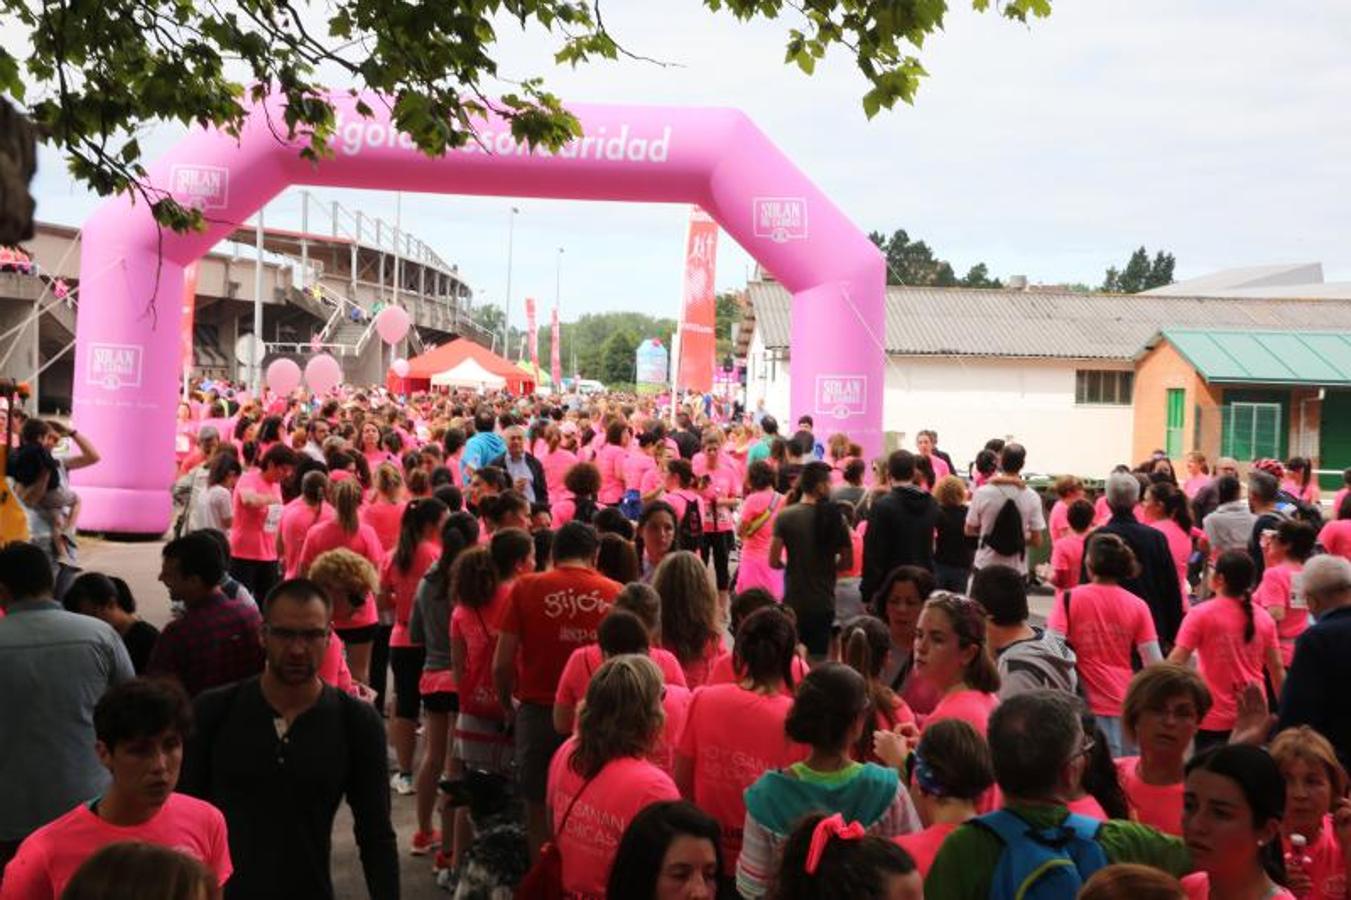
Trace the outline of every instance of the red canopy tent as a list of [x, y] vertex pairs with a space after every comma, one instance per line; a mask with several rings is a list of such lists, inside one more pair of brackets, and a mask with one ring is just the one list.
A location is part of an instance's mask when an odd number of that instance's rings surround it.
[[505, 379], [509, 391], [515, 394], [526, 394], [534, 391], [535, 385], [531, 376], [504, 358], [466, 338], [456, 338], [409, 360], [409, 375], [402, 379], [391, 371], [387, 372], [387, 386], [391, 392], [405, 394], [429, 389], [432, 376], [453, 368], [470, 357], [485, 369]]

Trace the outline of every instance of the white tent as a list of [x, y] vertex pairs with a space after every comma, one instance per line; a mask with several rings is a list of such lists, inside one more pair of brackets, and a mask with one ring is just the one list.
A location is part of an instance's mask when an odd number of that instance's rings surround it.
[[453, 367], [432, 376], [430, 380], [431, 385], [466, 388], [497, 389], [505, 387], [507, 379], [488, 370], [472, 357], [468, 357]]

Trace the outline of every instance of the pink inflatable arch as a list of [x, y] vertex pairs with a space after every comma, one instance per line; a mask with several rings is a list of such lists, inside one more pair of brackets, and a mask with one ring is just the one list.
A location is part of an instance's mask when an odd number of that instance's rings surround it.
[[[202, 208], [212, 225], [203, 234], [160, 234], [145, 204], [120, 197], [105, 203], [84, 226], [81, 271], [101, 274], [82, 280], [73, 404], [75, 420], [101, 451], [102, 463], [75, 473], [84, 501], [80, 524], [91, 530], [158, 535], [170, 524], [169, 465], [174, 450], [179, 318], [184, 269], [290, 184], [462, 194], [699, 204], [792, 293], [791, 415], [812, 414], [821, 433], [845, 430], [873, 454], [880, 450], [885, 358], [875, 340], [884, 334], [884, 260], [874, 246], [741, 112], [728, 109], [582, 105], [571, 107], [585, 134], [557, 152], [529, 151], [496, 119], [483, 124], [479, 141], [435, 159], [425, 156], [391, 125], [382, 101], [365, 98], [377, 116], [365, 120], [354, 111], [354, 99], [341, 95], [334, 157], [314, 166], [273, 133], [260, 109], [254, 111], [238, 141], [219, 131], [196, 130], [150, 168], [150, 183]], [[146, 309], [153, 292], [154, 316]], [[282, 121], [274, 105], [272, 122]]]

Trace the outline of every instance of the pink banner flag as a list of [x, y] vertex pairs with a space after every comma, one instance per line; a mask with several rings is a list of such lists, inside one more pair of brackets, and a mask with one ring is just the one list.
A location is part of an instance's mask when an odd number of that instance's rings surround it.
[[527, 336], [530, 358], [534, 371], [536, 387], [539, 383], [539, 372], [538, 339], [536, 302], [533, 298], [526, 298]]
[[552, 311], [551, 318], [551, 376], [555, 390], [560, 390], [562, 382], [561, 353], [561, 332], [558, 310], [556, 306]]
[[678, 373], [678, 388], [706, 393], [712, 389], [716, 350], [716, 311], [715, 280], [718, 225], [706, 212], [697, 206], [691, 208], [687, 239], [682, 312], [680, 326]]

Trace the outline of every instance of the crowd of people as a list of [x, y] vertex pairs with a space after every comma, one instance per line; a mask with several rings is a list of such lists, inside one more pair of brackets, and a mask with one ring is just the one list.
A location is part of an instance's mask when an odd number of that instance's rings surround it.
[[[931, 432], [875, 461], [845, 434], [816, 435], [809, 415], [786, 437], [775, 418], [660, 398], [435, 394], [395, 397], [380, 389], [259, 400], [211, 385], [181, 409], [175, 522], [159, 563], [174, 615], [157, 631], [116, 572], [79, 572], [73, 543], [79, 503], [65, 472], [99, 459], [79, 430], [31, 417], [22, 423], [9, 474], [29, 515], [30, 537], [0, 550], [0, 899], [332, 897], [331, 844], [338, 807], [346, 801], [369, 896], [400, 896], [400, 852], [429, 858], [428, 876], [460, 897], [760, 898], [1346, 898], [1351, 829], [1346, 770], [1351, 751], [1351, 492], [1338, 493], [1326, 524], [1311, 462], [1189, 458], [1181, 480], [1163, 454], [1110, 473], [1095, 498], [1078, 477], [1060, 477], [1045, 498], [1026, 480], [1027, 449], [997, 439], [959, 466]], [[401, 839], [391, 822], [392, 796], [412, 796], [417, 830]], [[1031, 614], [1038, 591], [1050, 601], [1044, 618]]]

